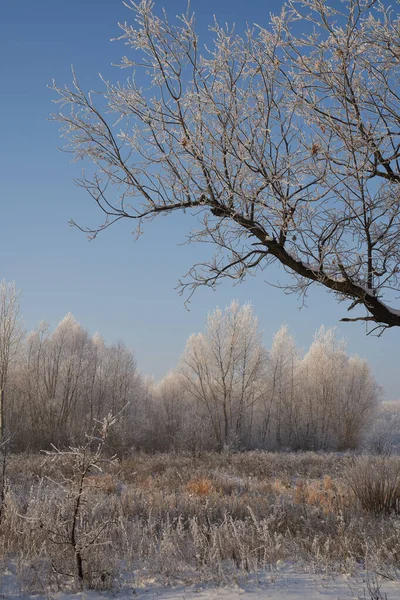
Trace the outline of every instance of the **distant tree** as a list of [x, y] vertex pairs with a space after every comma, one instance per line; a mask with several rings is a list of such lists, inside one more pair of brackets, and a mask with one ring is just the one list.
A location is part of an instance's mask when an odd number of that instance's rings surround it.
[[20, 309], [19, 293], [16, 288], [15, 283], [9, 283], [4, 280], [0, 281], [0, 439], [3, 438], [5, 427], [5, 415], [7, 411], [9, 415], [11, 410], [6, 410], [6, 400], [5, 396], [6, 392], [10, 368], [17, 355], [24, 333], [22, 324], [19, 313]]
[[21, 394], [20, 410], [30, 411], [31, 422], [26, 433], [28, 438], [36, 437], [35, 442], [41, 441], [42, 446], [51, 440], [63, 445], [69, 438], [72, 432], [78, 437], [84, 434], [87, 406], [82, 410], [82, 395], [91, 360], [91, 340], [86, 330], [82, 328], [72, 315], [68, 313], [52, 333], [46, 323], [39, 324], [38, 328], [28, 336], [24, 353], [23, 380], [22, 386], [25, 397]]
[[243, 36], [215, 22], [211, 28], [215, 40], [203, 48], [196, 33], [193, 15], [186, 13], [174, 24], [154, 13], [152, 0], [130, 1], [136, 24], [121, 23], [122, 39], [133, 55], [122, 58], [122, 66], [139, 74], [116, 86], [104, 80], [104, 93], [86, 94], [74, 76], [72, 88], [53, 86], [61, 105], [71, 110], [55, 115], [77, 159], [88, 159], [96, 165], [93, 177], [84, 176], [80, 182], [103, 212], [106, 220], [99, 228], [81, 228], [93, 236], [121, 219], [137, 220], [139, 234], [144, 221], [178, 210], [197, 215], [203, 225], [192, 233], [191, 240], [211, 241], [218, 251], [212, 262], [201, 262], [190, 271], [189, 292], [199, 285], [214, 286], [223, 276], [242, 281], [247, 273], [265, 269], [277, 261], [294, 277], [285, 290], [303, 293], [315, 282], [334, 292], [339, 300], [349, 301], [349, 310], [359, 306], [366, 313], [345, 320], [366, 320], [380, 329], [400, 325], [400, 311], [389, 306], [400, 286], [400, 184], [399, 16], [376, 0], [353, 0], [340, 4], [310, 0], [290, 1], [278, 16], [272, 16], [269, 28], [248, 28]]
[[313, 343], [301, 363], [300, 368], [297, 396], [299, 404], [295, 438], [297, 447], [308, 449], [341, 449], [356, 448], [360, 443], [375, 415], [380, 395], [380, 389], [373, 376], [367, 362], [356, 356], [350, 358], [346, 352], [345, 340], [337, 340], [335, 330], [321, 327], [315, 336]]
[[110, 411], [119, 416], [108, 442], [121, 450], [133, 442], [140, 421], [142, 381], [132, 352], [121, 342], [108, 347], [97, 333], [93, 337], [68, 313], [52, 333], [46, 323], [42, 323], [27, 338], [22, 351], [20, 371], [17, 375], [17, 402], [15, 419], [18, 423], [19, 443], [42, 448], [51, 442], [62, 445], [68, 443], [83, 443], [85, 434], [94, 420], [102, 421]]
[[187, 404], [185, 396], [185, 385], [181, 374], [176, 372], [169, 372], [153, 389], [153, 415], [152, 419], [156, 429], [156, 435], [158, 448], [162, 450], [174, 450], [180, 447], [183, 441], [183, 433], [184, 423], [187, 418]]
[[378, 408], [375, 420], [367, 433], [365, 441], [365, 447], [371, 452], [378, 454], [389, 454], [393, 452], [398, 452], [400, 448], [400, 402], [398, 401], [382, 402]]
[[[142, 378], [138, 369], [134, 354], [121, 340], [120, 341], [106, 348], [105, 361], [103, 365], [103, 376], [105, 380], [105, 398], [102, 410], [110, 411], [118, 417], [117, 422], [110, 435], [109, 442], [113, 449], [121, 455], [125, 450], [130, 448], [141, 439], [141, 425], [145, 408], [143, 398], [144, 391]], [[107, 415], [103, 413], [101, 418]]]
[[337, 449], [343, 449], [356, 448], [360, 446], [377, 416], [382, 395], [382, 390], [375, 380], [368, 362], [358, 356], [351, 356], [348, 360], [344, 375], [340, 394], [335, 407], [334, 419]]
[[299, 417], [298, 413], [299, 409], [297, 395], [298, 375], [300, 360], [300, 355], [293, 338], [290, 334], [288, 328], [284, 324], [274, 336], [271, 349], [268, 356], [268, 363], [265, 384], [265, 389], [262, 397], [264, 401], [262, 408], [263, 415], [262, 421], [262, 446], [290, 447], [293, 443], [294, 427]]
[[242, 443], [246, 446], [251, 438], [253, 410], [255, 405], [259, 402], [262, 391], [261, 383], [265, 375], [267, 357], [258, 328], [258, 322], [249, 303], [241, 307], [234, 301], [223, 311], [218, 308], [208, 316], [206, 332], [192, 335], [189, 339], [180, 364], [180, 371], [185, 379], [185, 386], [193, 401], [203, 408], [210, 422], [216, 445], [220, 449], [229, 444]]
[[94, 419], [100, 421], [105, 412], [104, 406], [106, 391], [106, 381], [107, 379], [104, 367], [105, 360], [105, 356], [107, 349], [104, 340], [97, 331], [92, 337], [90, 341], [89, 360], [88, 368], [86, 374], [86, 381], [84, 393], [86, 397], [84, 401], [87, 407], [88, 418], [91, 423]]

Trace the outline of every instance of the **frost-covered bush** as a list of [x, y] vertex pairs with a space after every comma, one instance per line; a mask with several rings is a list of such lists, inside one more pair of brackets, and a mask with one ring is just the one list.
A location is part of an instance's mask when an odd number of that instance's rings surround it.
[[362, 456], [356, 458], [353, 463], [345, 472], [345, 478], [347, 483], [362, 507], [364, 509], [375, 514], [396, 514], [400, 513], [400, 457], [396, 456]]

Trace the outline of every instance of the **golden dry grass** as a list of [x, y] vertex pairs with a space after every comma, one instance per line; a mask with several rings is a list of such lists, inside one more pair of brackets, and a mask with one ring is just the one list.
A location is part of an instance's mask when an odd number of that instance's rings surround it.
[[185, 487], [186, 491], [190, 494], [193, 494], [197, 496], [208, 496], [211, 494], [216, 492], [215, 486], [213, 484], [210, 479], [203, 477], [198, 478], [190, 480]]

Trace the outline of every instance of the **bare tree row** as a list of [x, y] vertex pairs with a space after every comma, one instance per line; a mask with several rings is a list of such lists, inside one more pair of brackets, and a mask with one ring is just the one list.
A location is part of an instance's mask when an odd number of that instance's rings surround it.
[[14, 450], [47, 448], [51, 443], [62, 445], [82, 442], [95, 421], [101, 421], [110, 413], [119, 416], [111, 441], [120, 451], [135, 447], [149, 451], [188, 450], [196, 453], [204, 449], [249, 448], [339, 449], [354, 448], [360, 444], [375, 416], [380, 391], [365, 360], [347, 355], [344, 341], [337, 339], [333, 330], [319, 329], [307, 354], [302, 356], [285, 325], [274, 336], [270, 352], [264, 347], [257, 320], [250, 305], [240, 306], [235, 300], [224, 311], [218, 308], [209, 315], [205, 332], [191, 335], [177, 368], [157, 384], [144, 380], [138, 370], [133, 353], [121, 342], [108, 346], [98, 333], [92, 336], [69, 313], [52, 332], [44, 322], [28, 335], [24, 335], [18, 313], [18, 295], [13, 285], [2, 282], [0, 287], [1, 389], [4, 393], [4, 415], [7, 432], [12, 434]]
[[69, 313], [52, 333], [44, 322], [25, 338], [12, 365], [7, 387], [5, 406], [5, 421], [7, 430], [13, 438], [13, 447], [18, 450], [47, 448], [51, 443], [59, 445], [83, 442], [86, 433], [92, 429], [94, 420], [100, 421], [109, 413], [120, 416], [114, 432], [114, 443], [124, 440], [124, 446], [132, 445], [136, 441], [134, 434], [140, 407], [144, 397], [142, 380], [132, 352], [121, 342], [110, 346], [106, 345], [100, 335], [96, 334], [92, 337], [76, 321]]
[[160, 449], [166, 449], [191, 446], [194, 451], [209, 446], [220, 450], [226, 447], [246, 448], [339, 449], [355, 448], [359, 445], [375, 416], [380, 394], [379, 388], [366, 361], [356, 356], [350, 357], [346, 354], [345, 342], [336, 338], [335, 331], [323, 328], [318, 331], [308, 352], [302, 357], [285, 325], [275, 335], [270, 353], [264, 348], [256, 319], [250, 305], [239, 306], [237, 302], [233, 302], [224, 312], [218, 309], [209, 316], [206, 332], [191, 336], [177, 369], [155, 387], [154, 393], [158, 423], [157, 438]]

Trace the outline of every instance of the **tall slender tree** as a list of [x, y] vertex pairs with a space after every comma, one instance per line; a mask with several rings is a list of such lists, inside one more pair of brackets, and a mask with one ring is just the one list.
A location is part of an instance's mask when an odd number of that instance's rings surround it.
[[24, 333], [22, 322], [20, 316], [20, 297], [14, 282], [10, 283], [3, 280], [0, 283], [0, 438], [3, 438], [6, 425], [5, 421], [6, 409], [6, 395], [9, 372], [11, 366], [17, 355]]

